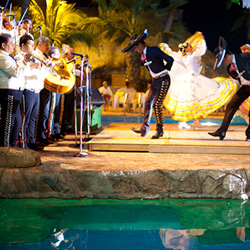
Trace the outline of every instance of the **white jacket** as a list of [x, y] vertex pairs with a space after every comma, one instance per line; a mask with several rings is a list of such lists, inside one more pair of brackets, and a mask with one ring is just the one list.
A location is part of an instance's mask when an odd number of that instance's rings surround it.
[[[49, 73], [43, 65], [41, 68], [42, 69], [31, 69], [30, 67], [30, 63], [27, 63], [27, 66], [25, 67], [24, 74], [23, 73], [25, 82], [24, 89], [25, 89], [39, 93], [44, 87], [44, 79], [48, 76], [48, 72]], [[26, 53], [21, 51], [21, 52], [16, 55], [17, 63], [20, 65], [24, 58]]]
[[8, 89], [23, 90], [25, 82], [23, 74], [24, 69], [24, 65], [18, 65], [13, 58], [11, 58], [7, 52], [3, 50], [0, 50], [0, 89]]

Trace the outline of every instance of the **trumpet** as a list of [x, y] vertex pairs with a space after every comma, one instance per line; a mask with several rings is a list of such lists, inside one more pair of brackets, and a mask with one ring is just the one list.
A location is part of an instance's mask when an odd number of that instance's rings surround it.
[[46, 58], [46, 57], [39, 54], [34, 51], [27, 54], [27, 56], [31, 58], [36, 59], [42, 63], [45, 67], [52, 67], [52, 60], [48, 58]]
[[58, 76], [58, 74], [54, 67], [55, 65], [53, 64], [51, 59], [39, 54], [34, 51], [32, 52], [26, 54], [28, 55], [25, 55], [29, 58], [32, 58], [35, 62], [35, 58], [37, 60], [48, 69], [51, 74], [55, 76]]

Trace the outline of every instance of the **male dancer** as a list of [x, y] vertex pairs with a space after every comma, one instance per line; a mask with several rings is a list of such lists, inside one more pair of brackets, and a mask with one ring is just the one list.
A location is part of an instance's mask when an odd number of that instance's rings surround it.
[[[163, 102], [167, 93], [168, 89], [170, 85], [170, 78], [167, 72], [171, 69], [174, 59], [170, 56], [164, 53], [160, 48], [156, 47], [150, 47], [145, 45], [145, 41], [148, 35], [146, 29], [141, 36], [135, 35], [130, 38], [130, 44], [121, 52], [127, 52], [133, 49], [137, 53], [141, 54], [141, 60], [143, 64], [147, 67], [153, 79], [153, 81], [151, 85], [145, 102], [144, 119], [143, 123], [140, 129], [131, 128], [133, 132], [141, 134], [142, 137], [146, 136], [150, 128], [150, 123], [152, 112], [152, 105], [153, 105], [155, 113], [157, 125], [156, 126], [156, 133], [152, 137], [152, 139], [157, 139], [163, 136], [163, 116], [162, 112]], [[166, 65], [163, 64], [165, 59]]]
[[16, 61], [11, 54], [14, 50], [14, 42], [9, 34], [1, 34], [0, 37], [0, 96], [1, 114], [0, 137], [0, 146], [9, 147], [17, 147], [17, 143], [19, 130], [21, 126], [21, 117], [20, 106], [22, 99], [24, 83], [24, 78], [22, 74], [25, 66], [25, 59], [22, 64], [18, 65]]
[[[237, 81], [241, 86], [234, 96], [232, 98], [227, 105], [224, 118], [222, 123], [219, 129], [214, 132], [209, 132], [208, 134], [215, 137], [219, 137], [222, 141], [226, 135], [226, 132], [235, 113], [244, 100], [246, 100], [250, 95], [250, 53], [233, 54], [226, 49], [227, 44], [223, 37], [220, 37], [218, 49], [217, 47], [215, 51], [216, 60], [214, 65], [214, 69], [219, 68], [222, 63], [228, 64], [228, 71], [229, 75]], [[247, 141], [250, 141], [250, 122], [245, 132]]]

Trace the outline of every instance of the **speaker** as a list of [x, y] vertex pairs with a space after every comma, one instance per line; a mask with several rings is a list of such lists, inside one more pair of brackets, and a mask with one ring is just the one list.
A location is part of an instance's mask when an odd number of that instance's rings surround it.
[[[95, 108], [101, 107], [105, 102], [103, 98], [103, 97], [99, 91], [97, 87], [91, 87], [90, 91], [91, 105]], [[80, 108], [81, 96], [81, 87], [78, 87], [77, 89], [76, 96], [76, 100], [77, 108]], [[84, 85], [82, 88], [83, 102], [83, 107], [86, 103], [86, 88]]]

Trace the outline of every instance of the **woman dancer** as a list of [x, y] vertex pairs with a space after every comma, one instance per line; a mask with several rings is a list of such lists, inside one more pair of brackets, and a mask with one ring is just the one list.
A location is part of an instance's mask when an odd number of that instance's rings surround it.
[[172, 51], [167, 44], [160, 44], [160, 48], [173, 57], [175, 61], [172, 68], [171, 72], [169, 72], [172, 82], [164, 102], [164, 106], [172, 113], [172, 119], [180, 121], [179, 128], [190, 128], [186, 123], [187, 121], [194, 120], [194, 128], [196, 129], [201, 126], [199, 120], [204, 119], [209, 114], [213, 112], [228, 102], [231, 97], [233, 96], [237, 89], [237, 84], [233, 81], [229, 79], [225, 79], [221, 82], [210, 79], [200, 74], [202, 67], [201, 60], [201, 56], [205, 54], [206, 50], [206, 43], [204, 37], [201, 32], [196, 32], [195, 34], [186, 40], [183, 44], [179, 44], [179, 51], [177, 52]]

